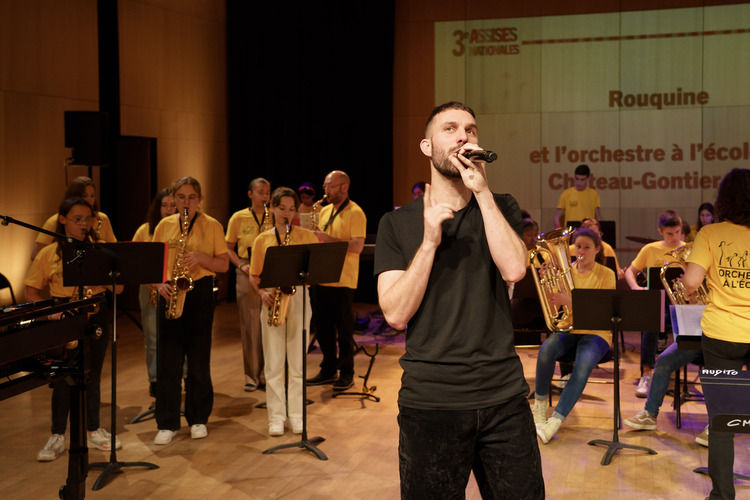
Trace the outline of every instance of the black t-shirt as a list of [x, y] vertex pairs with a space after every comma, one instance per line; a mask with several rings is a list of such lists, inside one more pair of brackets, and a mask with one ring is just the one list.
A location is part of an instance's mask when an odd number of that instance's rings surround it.
[[[476, 200], [473, 196], [467, 206], [454, 214], [454, 218], [444, 222], [441, 242], [437, 250], [424, 297], [419, 308], [408, 323], [405, 353], [399, 362], [404, 370], [398, 404], [416, 409], [475, 409], [496, 405], [528, 393], [529, 389], [523, 375], [522, 365], [515, 351], [507, 286], [492, 259], [486, 238], [482, 215]], [[423, 204], [421, 198], [383, 216], [379, 224], [375, 254], [374, 275], [390, 270], [406, 270], [422, 241], [423, 235]], [[495, 201], [508, 222], [518, 234], [522, 234], [521, 215], [516, 200], [509, 194], [495, 195]]]

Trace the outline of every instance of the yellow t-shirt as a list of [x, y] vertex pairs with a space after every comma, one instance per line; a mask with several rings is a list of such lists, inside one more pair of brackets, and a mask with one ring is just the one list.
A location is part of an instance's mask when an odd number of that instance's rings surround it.
[[132, 239], [133, 242], [152, 242], [152, 236], [149, 232], [149, 225], [147, 221], [141, 225], [136, 231]]
[[560, 196], [556, 208], [564, 210], [563, 224], [567, 221], [580, 221], [586, 218], [596, 218], [596, 208], [600, 207], [600, 198], [597, 191], [589, 187], [581, 191], [576, 190], [573, 186], [563, 191]]
[[705, 226], [698, 232], [687, 261], [698, 265], [706, 270], [706, 283], [709, 291], [708, 302], [703, 314], [701, 325], [704, 334], [709, 337], [729, 342], [750, 343], [750, 229], [730, 222], [721, 222]]
[[[260, 276], [263, 270], [265, 255], [268, 248], [274, 246], [278, 246], [278, 242], [276, 238], [276, 228], [259, 234], [253, 243], [250, 264], [249, 275]], [[318, 239], [312, 231], [296, 226], [292, 226], [292, 230], [290, 234], [290, 245], [318, 243]], [[283, 244], [285, 235], [280, 235], [280, 238]]]
[[[92, 224], [92, 228], [97, 234], [98, 240], [109, 243], [115, 243], [117, 240], [114, 234], [111, 223], [107, 215], [100, 211], [97, 213], [98, 221]], [[47, 219], [42, 227], [49, 231], [55, 232], [57, 226], [58, 214], [54, 214]], [[51, 236], [43, 233], [39, 233], [35, 242], [45, 245], [53, 244], [54, 238]]]
[[[195, 222], [187, 238], [186, 251], [191, 252], [200, 252], [212, 257], [218, 256], [228, 252], [224, 237], [224, 233], [222, 225], [216, 219], [203, 213], [199, 212], [196, 217]], [[152, 242], [167, 242], [169, 246], [168, 261], [168, 279], [171, 279], [171, 274], [173, 269], [181, 232], [181, 214], [173, 214], [162, 219], [155, 229]], [[199, 267], [190, 273], [190, 277], [195, 281], [207, 276], [214, 276], [215, 272]]]
[[260, 228], [259, 221], [262, 225], [262, 215], [256, 220], [250, 208], [246, 208], [233, 214], [228, 223], [225, 239], [227, 243], [237, 243], [237, 255], [242, 259], [248, 260], [248, 248], [252, 246], [255, 239], [260, 233]]
[[[366, 216], [362, 209], [350, 199], [348, 204], [338, 213], [330, 224], [328, 223], [334, 212], [333, 203], [323, 207], [320, 213], [320, 226], [322, 230], [335, 238], [348, 241], [354, 238], [366, 238]], [[359, 254], [347, 251], [341, 276], [338, 282], [322, 284], [331, 287], [345, 287], [355, 289], [357, 288], [359, 265]]]
[[633, 270], [640, 271], [648, 267], [660, 267], [664, 265], [668, 262], [675, 261], [674, 257], [669, 255], [669, 252], [685, 244], [681, 240], [678, 245], [674, 247], [668, 247], [663, 244], [663, 241], [656, 241], [647, 244], [640, 250], [636, 257], [631, 263]]
[[[57, 252], [59, 244], [55, 242], [46, 246], [38, 253], [31, 265], [24, 281], [24, 285], [42, 290], [49, 284], [50, 296], [54, 297], [65, 298], [71, 297], [76, 287], [71, 285], [67, 287], [63, 286], [63, 269], [62, 260], [60, 256]], [[85, 287], [90, 289], [94, 295], [105, 291], [107, 287], [101, 286]]]
[[[594, 268], [586, 274], [580, 274], [576, 266], [571, 267], [571, 275], [575, 288], [588, 289], [616, 289], [616, 275], [611, 269], [596, 262]], [[573, 329], [570, 333], [581, 334], [592, 334], [602, 337], [611, 346], [611, 342], [612, 336], [611, 331], [601, 330], [603, 331], [593, 330], [579, 330]]]

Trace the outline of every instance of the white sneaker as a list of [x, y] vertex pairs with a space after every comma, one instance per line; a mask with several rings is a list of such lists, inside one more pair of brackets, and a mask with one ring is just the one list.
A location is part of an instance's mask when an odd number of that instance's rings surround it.
[[58, 458], [66, 449], [65, 440], [65, 436], [60, 434], [52, 434], [43, 448], [37, 455], [37, 460], [41, 462], [52, 461]]
[[165, 445], [170, 443], [176, 435], [177, 431], [163, 429], [159, 430], [154, 440], [154, 444], [159, 445]]
[[[87, 439], [89, 446], [90, 446], [103, 451], [111, 451], [111, 434], [103, 428], [100, 428], [95, 431], [87, 431]], [[122, 445], [118, 437], [116, 440], [116, 449], [121, 449]]]
[[201, 439], [207, 437], [208, 433], [207, 430], [206, 425], [202, 424], [196, 424], [191, 426], [191, 439]]
[[562, 390], [563, 389], [564, 389], [568, 382], [570, 378], [570, 374], [566, 374], [561, 376], [557, 384], [558, 388]]
[[290, 425], [293, 433], [296, 434], [302, 434], [303, 430], [303, 420], [300, 418], [290, 418]]
[[547, 444], [557, 432], [561, 426], [562, 422], [560, 419], [554, 417], [550, 417], [545, 424], [537, 429], [537, 434], [544, 444]]
[[648, 394], [650, 388], [651, 376], [642, 376], [636, 389], [635, 393], [638, 398], [647, 398]]
[[545, 400], [535, 399], [535, 403], [532, 409], [532, 412], [535, 425], [537, 429], [539, 428], [547, 422], [547, 414], [549, 406], [549, 399]]
[[268, 432], [270, 436], [282, 436], [284, 433], [284, 422], [270, 422], [268, 425]]

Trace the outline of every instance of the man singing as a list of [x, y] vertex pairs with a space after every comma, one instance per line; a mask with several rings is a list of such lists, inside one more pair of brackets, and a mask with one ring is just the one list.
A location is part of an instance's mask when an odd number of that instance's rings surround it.
[[516, 282], [526, 274], [527, 252], [521, 239], [522, 217], [515, 199], [509, 194], [493, 194], [487, 184], [484, 162], [468, 160], [468, 151], [479, 150], [474, 110], [461, 103], [451, 102], [436, 107], [428, 120], [420, 149], [431, 162], [431, 182], [426, 185], [424, 196], [381, 218], [374, 258], [380, 306], [388, 323], [398, 329], [407, 329], [406, 351], [399, 362], [404, 370], [399, 398], [399, 455], [402, 498], [462, 498], [472, 470], [484, 498], [544, 499], [544, 486], [535, 428], [526, 395], [530, 392], [515, 350], [506, 282]]

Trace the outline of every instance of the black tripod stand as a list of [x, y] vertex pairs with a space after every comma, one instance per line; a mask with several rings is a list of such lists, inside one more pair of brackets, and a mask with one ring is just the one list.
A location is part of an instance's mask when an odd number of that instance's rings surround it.
[[658, 454], [649, 448], [621, 443], [618, 434], [621, 424], [619, 381], [619, 351], [617, 339], [622, 331], [629, 330], [663, 331], [664, 292], [657, 290], [638, 291], [624, 290], [574, 289], [572, 293], [575, 327], [584, 330], [611, 330], [614, 362], [613, 376], [614, 380], [614, 411], [612, 440], [590, 440], [588, 445], [602, 445], [608, 448], [600, 464], [608, 466], [614, 455], [621, 449], [633, 449], [652, 454]]
[[[303, 291], [307, 285], [336, 282], [340, 278], [347, 247], [346, 242], [312, 244], [271, 247], [267, 249], [259, 288], [302, 286]], [[321, 437], [308, 438], [307, 429], [307, 387], [305, 381], [307, 369], [307, 329], [305, 325], [306, 298], [307, 294], [303, 293], [302, 315], [303, 319], [302, 346], [302, 420], [303, 428], [300, 442], [279, 445], [263, 451], [263, 454], [270, 454], [282, 449], [291, 448], [302, 448], [312, 452], [321, 460], [327, 460], [327, 456], [314, 445], [325, 440]]]
[[374, 361], [379, 349], [379, 345], [376, 342], [374, 351], [371, 355], [367, 350], [365, 346], [361, 345], [357, 348], [370, 358], [370, 359], [367, 371], [365, 375], [359, 377], [363, 379], [363, 387], [362, 392], [350, 391], [334, 392], [332, 396], [334, 398], [341, 396], [358, 396], [363, 399], [368, 398], [376, 402], [380, 402], [380, 397], [373, 394], [377, 388], [376, 386], [368, 387], [368, 381]]
[[[104, 285], [111, 285], [114, 292], [116, 285], [129, 284], [133, 285], [151, 282], [159, 282], [163, 276], [163, 265], [164, 247], [162, 243], [114, 243], [97, 245], [95, 250], [83, 256], [80, 248], [63, 248], [64, 276], [64, 285], [69, 285], [64, 267], [84, 259], [86, 264], [76, 264], [79, 268], [78, 277], [81, 282], [71, 284]], [[148, 469], [157, 469], [157, 465], [147, 462], [121, 462], [117, 460], [116, 450], [117, 406], [116, 398], [117, 390], [117, 328], [116, 323], [117, 293], [113, 293], [113, 323], [111, 353], [111, 385], [112, 401], [111, 405], [110, 458], [109, 462], [95, 462], [90, 464], [89, 468], [104, 468], [91, 489], [98, 490], [105, 486], [111, 474], [120, 471], [126, 467], [142, 467]]]

